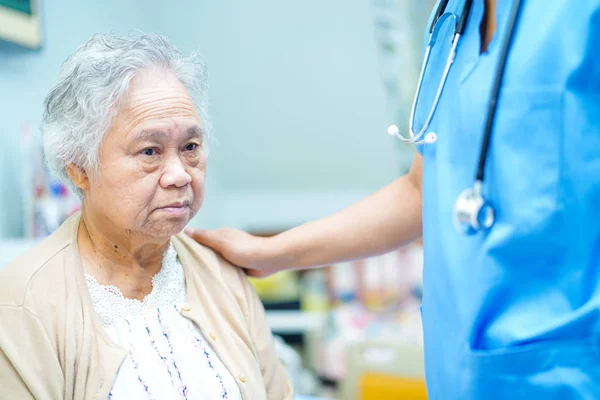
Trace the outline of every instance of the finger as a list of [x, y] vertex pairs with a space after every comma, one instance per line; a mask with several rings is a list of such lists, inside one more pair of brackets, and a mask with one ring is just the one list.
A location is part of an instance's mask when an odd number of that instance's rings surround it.
[[249, 269], [245, 269], [246, 274], [250, 277], [255, 278], [263, 278], [267, 277], [271, 275], [277, 271], [269, 270], [263, 270]]
[[259, 270], [247, 269], [245, 269], [246, 274], [250, 277], [255, 278], [262, 278], [266, 276], [264, 272]]
[[185, 233], [193, 239], [198, 242], [208, 247], [212, 248], [216, 250], [220, 250], [222, 246], [223, 242], [220, 235], [219, 231], [211, 231], [200, 229], [193, 229], [189, 228], [191, 229], [186, 229]]

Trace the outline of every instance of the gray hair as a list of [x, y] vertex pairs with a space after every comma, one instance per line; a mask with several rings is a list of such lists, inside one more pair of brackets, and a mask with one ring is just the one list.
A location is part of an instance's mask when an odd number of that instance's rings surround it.
[[198, 54], [184, 55], [170, 43], [166, 37], [158, 34], [137, 34], [123, 37], [112, 34], [96, 34], [64, 62], [55, 85], [44, 101], [45, 108], [41, 126], [46, 161], [50, 169], [81, 197], [83, 193], [73, 183], [66, 172], [66, 166], [73, 164], [85, 169], [88, 174], [98, 172], [100, 147], [104, 137], [112, 125], [129, 87], [131, 80], [141, 71], [150, 67], [159, 67], [174, 74], [189, 92], [203, 125], [204, 131], [208, 136], [211, 127], [207, 112], [207, 82], [208, 74], [204, 63]]

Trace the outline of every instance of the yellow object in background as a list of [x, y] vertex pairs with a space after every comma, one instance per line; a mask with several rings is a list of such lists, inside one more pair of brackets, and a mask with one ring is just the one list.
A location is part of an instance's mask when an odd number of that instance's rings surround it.
[[361, 376], [359, 384], [359, 400], [390, 400], [394, 399], [413, 400], [427, 400], [427, 395], [425, 381], [422, 379], [411, 378], [373, 373], [367, 373]]
[[340, 400], [418, 400], [427, 399], [424, 372], [424, 358], [422, 346], [399, 342], [388, 342], [375, 339], [369, 341], [359, 341], [348, 346], [346, 359], [347, 371], [340, 385]]
[[297, 273], [293, 271], [283, 271], [265, 278], [260, 279], [252, 278], [249, 279], [255, 290], [259, 296], [263, 301], [274, 302], [280, 302], [298, 300], [298, 280]]

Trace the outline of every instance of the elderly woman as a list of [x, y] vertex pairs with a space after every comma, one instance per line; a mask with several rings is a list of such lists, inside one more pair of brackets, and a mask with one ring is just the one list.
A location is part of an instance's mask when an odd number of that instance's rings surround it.
[[68, 220], [58, 231], [0, 273], [0, 397], [8, 399], [168, 399], [291, 399], [291, 384], [277, 357], [262, 305], [242, 272], [180, 233], [203, 203], [206, 163], [206, 138], [209, 128], [206, 112], [206, 71], [198, 56], [185, 57], [164, 38], [155, 34], [123, 37], [96, 35], [64, 63], [57, 83], [46, 100], [42, 127], [45, 153], [49, 166], [82, 197], [82, 212]]

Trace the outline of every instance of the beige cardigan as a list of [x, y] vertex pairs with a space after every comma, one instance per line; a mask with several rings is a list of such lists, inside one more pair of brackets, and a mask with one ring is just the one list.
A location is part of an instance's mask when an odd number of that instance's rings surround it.
[[[80, 219], [79, 214], [71, 218], [55, 233], [5, 268], [0, 271], [0, 399], [20, 400], [107, 399], [118, 370], [128, 352], [113, 344], [106, 334], [92, 306], [77, 246], [77, 235]], [[186, 279], [188, 309], [183, 315], [196, 323], [236, 381], [245, 400], [280, 400], [293, 398], [291, 383], [276, 354], [262, 304], [243, 273], [206, 248], [199, 245], [185, 235], [176, 235], [172, 241], [183, 266]]]

